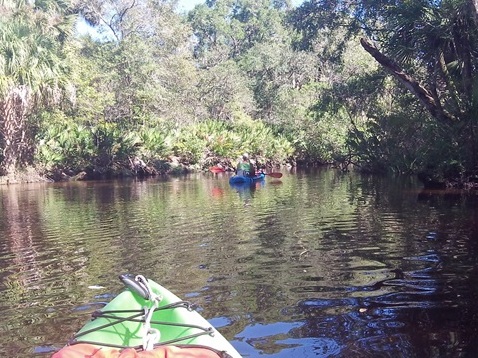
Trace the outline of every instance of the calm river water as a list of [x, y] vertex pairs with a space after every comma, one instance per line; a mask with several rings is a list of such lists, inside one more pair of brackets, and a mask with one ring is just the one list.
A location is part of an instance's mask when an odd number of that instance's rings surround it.
[[0, 187], [1, 216], [0, 221], [0, 357], [48, 357], [65, 343], [89, 318], [92, 312], [124, 289], [117, 277], [121, 273], [141, 274], [158, 282], [183, 298], [198, 304], [200, 313], [222, 332], [244, 357], [478, 357], [478, 196], [459, 193], [426, 193], [413, 180], [398, 180], [339, 173], [332, 170], [318, 170], [313, 172], [286, 173], [280, 181], [268, 176], [264, 183], [251, 189], [230, 187], [227, 174], [199, 174], [183, 178], [42, 184]]

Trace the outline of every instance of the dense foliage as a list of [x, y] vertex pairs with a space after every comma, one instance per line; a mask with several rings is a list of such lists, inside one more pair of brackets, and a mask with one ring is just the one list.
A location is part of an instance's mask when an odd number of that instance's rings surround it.
[[[346, 40], [360, 36], [361, 46], [380, 64], [380, 69], [372, 74], [360, 75], [335, 83], [332, 90], [326, 95], [341, 101], [333, 105], [353, 113], [355, 123], [349, 141], [360, 162], [373, 168], [394, 169], [401, 172], [419, 172], [426, 183], [442, 183], [448, 180], [476, 181], [478, 165], [476, 154], [478, 110], [478, 12], [476, 0], [451, 0], [437, 1], [417, 0], [398, 2], [385, 0], [348, 3], [337, 1], [307, 1], [292, 17], [293, 23], [303, 36], [299, 46], [303, 48], [312, 48], [317, 41], [317, 35], [331, 29], [345, 28], [347, 32]], [[360, 113], [365, 114], [365, 120], [359, 124]], [[369, 86], [363, 80], [368, 80]]]
[[[231, 163], [245, 150], [262, 163], [336, 163], [347, 169], [351, 164], [363, 170], [421, 174], [425, 180], [440, 182], [452, 178], [469, 179], [477, 174], [476, 137], [478, 114], [478, 13], [473, 0], [419, 1], [362, 1], [351, 3], [336, 1], [305, 1], [295, 9], [288, 0], [208, 0], [186, 14], [178, 13], [175, 0], [44, 0], [40, 1], [3, 1], [0, 5], [0, 167], [2, 174], [12, 177], [23, 168], [33, 166], [45, 173], [105, 175], [130, 172], [148, 174], [178, 170], [184, 166], [200, 169], [219, 163]], [[88, 24], [92, 34], [84, 35], [77, 31], [78, 24]]]

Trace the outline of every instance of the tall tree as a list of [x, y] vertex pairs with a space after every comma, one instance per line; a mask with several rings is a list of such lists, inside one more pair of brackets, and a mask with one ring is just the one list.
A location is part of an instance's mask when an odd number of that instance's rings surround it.
[[[247, 84], [254, 97], [254, 111], [249, 111], [254, 117], [263, 119], [271, 123], [280, 124], [282, 120], [280, 113], [285, 114], [281, 105], [285, 97], [291, 98], [291, 91], [296, 91], [309, 82], [314, 76], [312, 69], [315, 65], [313, 57], [302, 53], [294, 52], [291, 46], [291, 39], [293, 35], [285, 21], [286, 15], [291, 8], [289, 1], [279, 1], [263, 0], [259, 1], [243, 0], [215, 0], [198, 6], [188, 15], [197, 42], [194, 49], [196, 58], [204, 72], [219, 67], [213, 71], [216, 76], [220, 72], [232, 67], [221, 66], [228, 61], [234, 61], [241, 70], [244, 79], [238, 83]], [[218, 92], [231, 93], [230, 88], [220, 89], [217, 85]], [[227, 102], [219, 107], [227, 107]], [[227, 77], [228, 73], [224, 73], [222, 77]], [[240, 74], [235, 70], [235, 76]], [[286, 117], [290, 117], [289, 111]]]
[[97, 43], [96, 49], [90, 45], [88, 52], [93, 51], [97, 62], [104, 68], [103, 75], [98, 82], [116, 97], [111, 107], [105, 109], [105, 121], [118, 123], [122, 122], [134, 123], [147, 118], [162, 118], [177, 122], [189, 122], [194, 120], [197, 110], [194, 106], [197, 95], [194, 85], [200, 80], [196, 75], [197, 70], [191, 57], [191, 30], [182, 16], [175, 12], [175, 2], [156, 0], [100, 0], [90, 1], [80, 0], [77, 5], [78, 9], [102, 36]]
[[42, 106], [58, 102], [62, 96], [62, 89], [66, 89], [69, 69], [65, 63], [62, 50], [72, 32], [73, 26], [72, 18], [65, 15], [69, 10], [67, 4], [60, 0], [46, 0], [32, 3], [21, 1], [4, 1], [0, 7], [1, 16], [0, 21], [0, 122], [1, 170], [5, 175], [13, 175], [16, 169], [31, 162], [34, 148], [34, 131], [35, 127], [32, 115]]
[[193, 29], [197, 42], [195, 46], [195, 56], [203, 67], [211, 66], [228, 59], [235, 59], [244, 54], [256, 44], [271, 41], [282, 42], [285, 34], [283, 19], [285, 15], [285, 10], [289, 8], [288, 1], [255, 0], [214, 0], [198, 6], [189, 14], [189, 20]]

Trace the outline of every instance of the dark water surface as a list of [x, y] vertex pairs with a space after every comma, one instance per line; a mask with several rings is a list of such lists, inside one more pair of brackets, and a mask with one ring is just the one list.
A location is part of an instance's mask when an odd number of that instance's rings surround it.
[[62, 346], [89, 318], [91, 313], [123, 290], [117, 274], [126, 272], [145, 275], [163, 285], [181, 297], [198, 304], [200, 313], [221, 331], [244, 357], [478, 357], [478, 195], [458, 193], [425, 193], [414, 181], [372, 177], [322, 170], [311, 173], [286, 174], [280, 181], [269, 177], [254, 189], [229, 187], [227, 175], [200, 174], [184, 178], [154, 179], [143, 181], [83, 182], [0, 187], [0, 309], [0, 357], [47, 357]]

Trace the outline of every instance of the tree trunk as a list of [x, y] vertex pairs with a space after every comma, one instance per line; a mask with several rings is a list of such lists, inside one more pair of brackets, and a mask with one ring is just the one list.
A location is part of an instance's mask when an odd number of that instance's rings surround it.
[[375, 60], [381, 64], [383, 68], [393, 76], [408, 89], [411, 93], [415, 95], [426, 108], [433, 117], [443, 122], [452, 122], [456, 119], [442, 107], [439, 101], [434, 98], [433, 93], [405, 72], [395, 63], [381, 52], [365, 38], [361, 38], [360, 42], [362, 46]]
[[2, 160], [0, 164], [0, 168], [4, 175], [10, 176], [14, 174], [18, 166], [24, 163], [28, 147], [27, 124], [26, 118], [31, 98], [30, 92], [26, 86], [20, 86], [12, 89], [0, 103], [0, 129], [2, 152]]

